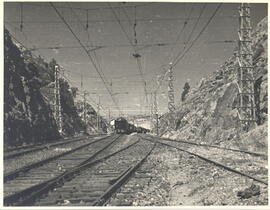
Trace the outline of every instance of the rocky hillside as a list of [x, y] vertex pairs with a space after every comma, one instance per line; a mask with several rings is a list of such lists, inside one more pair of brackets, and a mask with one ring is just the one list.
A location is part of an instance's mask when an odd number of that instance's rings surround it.
[[[52, 113], [53, 107], [52, 103], [54, 98], [53, 92], [54, 84], [54, 67], [57, 61], [53, 60], [49, 63], [45, 62], [41, 57], [34, 57], [30, 51], [11, 39], [9, 32], [5, 30], [4, 39], [5, 37], [4, 48], [4, 134], [4, 141], [5, 145], [20, 145], [26, 143], [39, 143], [45, 141], [55, 140], [60, 138], [54, 118]], [[84, 130], [84, 124], [77, 110], [74, 100], [76, 96], [76, 88], [71, 87], [67, 81], [61, 78], [60, 81], [60, 92], [63, 120], [63, 135], [66, 136], [73, 135]]]
[[[85, 106], [86, 112], [85, 110], [86, 118], [86, 128], [87, 133], [92, 133], [101, 132], [106, 133], [108, 127], [107, 122], [104, 118], [100, 116], [100, 130], [98, 130], [97, 125], [97, 113], [92, 106], [88, 103], [86, 103]], [[82, 120], [84, 116], [83, 105], [83, 101], [81, 100], [77, 100], [75, 104], [76, 104], [77, 109], [79, 116], [80, 116]]]
[[4, 39], [4, 90], [4, 143], [11, 145], [18, 145], [24, 142], [40, 142], [46, 139], [49, 140], [59, 138], [59, 134], [57, 130], [55, 121], [52, 114], [50, 107], [46, 102], [40, 91], [42, 84], [38, 76], [38, 72], [34, 66], [26, 63], [23, 58], [21, 52], [18, 48], [12, 41], [10, 36], [7, 30], [5, 30]]
[[253, 47], [254, 53], [253, 58], [255, 69], [254, 75], [256, 80], [255, 85], [255, 91], [258, 103], [256, 105], [258, 112], [258, 121], [256, 126], [247, 133], [242, 131], [238, 120], [236, 107], [238, 90], [236, 85], [237, 81], [237, 75], [236, 70], [237, 68], [236, 53], [230, 58], [211, 75], [206, 78], [202, 78], [196, 87], [191, 88], [182, 103], [177, 105], [177, 110], [175, 114], [171, 116], [167, 114], [161, 117], [160, 124], [160, 133], [166, 137], [182, 139], [226, 146], [230, 145], [247, 149], [256, 150], [267, 149], [267, 113], [268, 115], [267, 103], [267, 17], [258, 24], [253, 33]]

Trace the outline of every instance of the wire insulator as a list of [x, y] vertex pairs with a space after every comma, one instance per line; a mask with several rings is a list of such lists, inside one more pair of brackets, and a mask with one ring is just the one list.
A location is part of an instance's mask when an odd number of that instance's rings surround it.
[[22, 33], [23, 25], [23, 3], [20, 3], [20, 15], [21, 13], [20, 22], [20, 30]]
[[86, 11], [86, 31], [88, 29], [89, 25], [88, 11], [87, 9]]
[[136, 5], [134, 8], [134, 41], [135, 45], [137, 45], [137, 41], [136, 32], [136, 25], [137, 27], [136, 18]]

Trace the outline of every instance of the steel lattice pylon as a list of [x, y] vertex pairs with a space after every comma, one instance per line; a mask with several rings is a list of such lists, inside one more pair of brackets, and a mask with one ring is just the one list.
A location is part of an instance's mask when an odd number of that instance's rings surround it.
[[157, 98], [157, 94], [156, 90], [153, 94], [153, 119], [155, 119], [154, 121], [156, 125], [156, 133], [157, 137], [159, 135], [159, 131], [157, 130], [159, 130], [158, 125], [159, 127], [158, 122], [158, 111]]
[[172, 67], [170, 67], [168, 71], [168, 109], [170, 113], [171, 113], [175, 111], [174, 98], [174, 91], [173, 80], [173, 76]]
[[152, 128], [153, 130], [156, 126], [156, 135], [158, 135], [158, 111], [157, 96], [157, 91], [153, 91], [155, 92], [151, 93], [151, 98], [150, 96], [151, 102], [151, 114], [150, 112], [151, 120]]
[[62, 118], [61, 109], [60, 94], [59, 77], [59, 66], [57, 65], [55, 65], [55, 80], [54, 97], [54, 117], [56, 121], [59, 133], [62, 134]]
[[242, 123], [244, 129], [248, 129], [251, 125], [255, 123], [256, 119], [255, 102], [254, 92], [253, 59], [251, 33], [250, 11], [250, 7], [249, 3], [242, 3], [239, 9], [239, 15], [240, 13], [239, 22], [239, 47], [238, 62], [239, 66], [238, 73], [239, 97], [238, 111], [240, 120]]
[[85, 132], [87, 132], [87, 124], [86, 109], [86, 97], [87, 93], [85, 90], [83, 93], [83, 119], [85, 128]]

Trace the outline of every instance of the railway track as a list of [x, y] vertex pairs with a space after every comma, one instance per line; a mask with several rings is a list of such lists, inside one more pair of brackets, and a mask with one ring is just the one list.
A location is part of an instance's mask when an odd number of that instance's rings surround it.
[[159, 140], [168, 141], [168, 142], [172, 142], [176, 143], [175, 142], [187, 144], [198, 146], [205, 147], [210, 147], [219, 149], [223, 150], [226, 150], [234, 152], [245, 153], [250, 155], [257, 156], [267, 157], [267, 154], [255, 152], [244, 150], [235, 149], [231, 148], [220, 147], [218, 146], [206, 144], [202, 144], [194, 142], [187, 141], [181, 140], [177, 140], [165, 138], [160, 138], [159, 136]]
[[106, 137], [102, 139], [99, 139], [82, 146], [74, 151], [56, 158], [52, 160], [43, 162], [38, 165], [31, 166], [21, 172], [16, 171], [16, 176], [11, 176], [5, 180], [4, 189], [4, 202], [6, 206], [14, 202], [19, 201], [17, 200], [26, 195], [33, 190], [37, 189], [45, 183], [65, 173], [73, 168], [86, 163], [92, 160], [99, 154], [110, 146], [118, 140], [122, 136], [118, 135], [113, 137]]
[[[134, 174], [128, 181], [129, 182], [124, 183], [122, 187], [117, 189], [115, 192], [103, 205], [108, 206], [138, 206], [137, 199], [138, 201], [138, 195], [142, 195], [142, 192], [144, 192], [146, 188], [151, 187], [149, 186], [154, 186], [158, 188], [158, 185], [154, 184], [153, 185], [153, 180], [157, 178], [154, 174], [156, 170], [156, 166], [147, 158], [145, 162], [136, 170]], [[151, 197], [150, 195], [147, 200], [150, 201]], [[146, 198], [142, 198], [143, 201]]]
[[[150, 163], [143, 164], [144, 162], [151, 153], [157, 144], [172, 148], [183, 152], [189, 156], [198, 157], [192, 160], [199, 160], [204, 167], [211, 163], [212, 168], [219, 167], [219, 170], [228, 171], [240, 175], [264, 185], [268, 185], [267, 181], [243, 172], [208, 158], [200, 154], [191, 151], [178, 144], [182, 142], [173, 142], [177, 145], [173, 145], [172, 141], [163, 141], [160, 139], [150, 138], [143, 135], [135, 135], [131, 141], [131, 135], [114, 143], [107, 138], [106, 147], [103, 140], [102, 148], [98, 148], [93, 152], [89, 152], [92, 156], [82, 160], [75, 156], [77, 162], [59, 173], [55, 173], [53, 177], [46, 176], [46, 179], [40, 180], [22, 189], [13, 191], [9, 196], [5, 190], [4, 206], [25, 206], [29, 205], [40, 206], [101, 206], [106, 205], [113, 206], [117, 202], [117, 206], [126, 205], [132, 205], [132, 200], [136, 199], [138, 186], [142, 190], [144, 185], [148, 185], [152, 178], [147, 172], [150, 167], [152, 167]], [[19, 176], [19, 185], [23, 184], [22, 180], [26, 180], [25, 185], [29, 184], [30, 180], [35, 180], [33, 175], [44, 174], [45, 170], [51, 174], [50, 168], [44, 164], [45, 168], [40, 167], [29, 171], [28, 176]], [[64, 159], [68, 165], [72, 163], [74, 159]], [[11, 181], [11, 186], [15, 189], [17, 184]], [[84, 156], [84, 153], [78, 151], [78, 155]], [[32, 173], [35, 169], [36, 173]]]
[[140, 166], [148, 156], [154, 148], [154, 143], [139, 140], [133, 141], [129, 141], [128, 143], [114, 144], [111, 148], [110, 152], [106, 149], [98, 156], [75, 167], [71, 168], [57, 177], [33, 187], [23, 192], [18, 192], [14, 197], [5, 197], [4, 201], [5, 205], [20, 206], [31, 205], [44, 206], [67, 205], [79, 205], [96, 206], [103, 205], [117, 189], [121, 187]]
[[67, 139], [60, 141], [48, 144], [32, 145], [23, 146], [14, 148], [6, 149], [4, 152], [4, 160], [12, 159], [13, 158], [28, 154], [34, 152], [42, 150], [56, 147], [60, 146], [67, 145], [73, 142], [83, 141], [85, 138], [94, 137], [96, 137], [93, 135], [91, 136], [83, 136], [75, 137], [69, 140]]
[[[19, 146], [11, 146], [4, 148], [4, 153], [19, 152], [21, 150], [28, 149], [36, 147], [47, 146], [48, 144], [48, 143], [39, 143], [37, 144], [31, 144]], [[50, 144], [59, 143], [67, 141], [72, 139], [75, 140], [84, 136], [85, 138], [86, 136], [86, 135], [81, 135], [77, 136], [73, 136], [65, 137], [60, 139], [49, 141], [52, 143], [49, 143]], [[87, 136], [88, 137], [93, 137], [98, 136], [94, 134], [92, 135], [87, 134]]]
[[[151, 146], [148, 150], [144, 151], [146, 146], [147, 145], [142, 144], [142, 149], [139, 149], [139, 151], [136, 151], [138, 156], [142, 150], [143, 152], [140, 158], [137, 162], [131, 164], [133, 165], [129, 167], [126, 166], [127, 170], [124, 170], [123, 168], [123, 173], [122, 173], [116, 178], [112, 180], [112, 184], [114, 182], [116, 183], [113, 184], [92, 203], [93, 206], [101, 206], [106, 204], [113, 194], [117, 192], [120, 188], [131, 176], [131, 175], [135, 173], [151, 153], [155, 147], [155, 144], [151, 145]], [[134, 152], [134, 150], [131, 151]], [[135, 153], [134, 156], [136, 155]]]
[[241, 172], [258, 178], [267, 182], [267, 178], [268, 170], [266, 166], [267, 164], [267, 155], [262, 153], [253, 152], [245, 150], [240, 150], [220, 147], [216, 146], [201, 144], [190, 142], [183, 141], [159, 138], [163, 142], [168, 143], [175, 146], [179, 146], [183, 149], [188, 149], [188, 151], [192, 152], [209, 159], [214, 160], [222, 164]]
[[[141, 138], [143, 139], [151, 142], [155, 142], [165, 146], [173, 148], [178, 150], [189, 154], [214, 165], [223, 169], [237, 174], [248, 178], [263, 184], [265, 185], [269, 185], [268, 184], [267, 180], [265, 180], [258, 178], [249, 174], [233, 168], [219, 162], [215, 161], [203, 156], [193, 152], [191, 152], [185, 149], [183, 149], [183, 147], [176, 146], [168, 143], [166, 143], [163, 141], [151, 139], [144, 137]], [[267, 177], [265, 178], [267, 179]]]
[[[95, 139], [85, 139], [82, 144], [75, 145], [74, 148], [70, 149], [72, 148], [65, 149], [64, 152], [56, 153], [56, 155], [53, 155], [43, 159], [34, 162], [30, 162], [29, 164], [24, 165], [21, 167], [14, 170], [10, 171], [4, 173], [4, 183], [6, 183], [6, 182], [14, 179], [20, 175], [21, 175], [32, 169], [39, 167], [52, 161], [54, 161], [65, 156], [75, 152], [91, 145], [103, 139], [109, 138], [108, 136], [106, 137]], [[6, 160], [4, 165], [8, 164]], [[60, 166], [60, 163], [57, 164]], [[13, 160], [11, 161], [15, 161], [17, 160]]]

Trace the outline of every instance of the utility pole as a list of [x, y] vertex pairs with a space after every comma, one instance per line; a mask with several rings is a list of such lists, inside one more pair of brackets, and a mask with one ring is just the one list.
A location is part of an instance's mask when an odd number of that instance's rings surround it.
[[81, 72], [81, 91], [83, 91], [83, 76]]
[[59, 133], [62, 135], [62, 122], [61, 107], [60, 94], [59, 77], [59, 66], [57, 65], [55, 65], [55, 80], [54, 97], [54, 117], [56, 121]]
[[97, 129], [99, 132], [100, 124], [100, 114], [99, 116], [100, 110], [100, 96], [98, 96], [99, 100], [98, 103], [98, 107], [96, 108], [98, 108], [97, 112], [98, 110], [97, 115]]
[[174, 92], [173, 79], [173, 75], [172, 66], [170, 65], [168, 72], [168, 109], [170, 113], [173, 113], [175, 111], [174, 98]]
[[153, 94], [153, 114], [155, 115], [156, 125], [156, 134], [158, 137], [159, 133], [159, 129], [158, 127], [159, 125], [158, 120], [159, 122], [158, 118], [158, 114], [157, 99], [157, 93], [156, 90]]
[[87, 126], [86, 111], [86, 96], [87, 92], [85, 90], [83, 93], [83, 119], [85, 126], [85, 132], [87, 132]]
[[152, 118], [152, 113], [153, 105], [152, 107], [153, 101], [153, 93], [150, 93], [150, 97], [149, 108], [149, 113]]
[[110, 123], [111, 119], [110, 109], [110, 107], [108, 110], [108, 119]]
[[254, 86], [254, 80], [253, 69], [254, 71], [253, 62], [253, 56], [252, 47], [251, 32], [250, 9], [250, 3], [242, 3], [239, 10], [240, 17], [239, 18], [239, 33], [238, 31], [239, 39], [239, 53], [237, 58], [239, 66], [238, 73], [239, 97], [239, 101], [238, 108], [239, 118], [242, 124], [244, 130], [248, 130], [256, 121], [255, 101]]
[[150, 112], [151, 120], [150, 118], [151, 123], [151, 127], [153, 130], [154, 126], [154, 99], [153, 101], [154, 97], [153, 99], [153, 94], [151, 91], [150, 104], [151, 102], [150, 107]]
[[156, 135], [159, 136], [159, 124], [158, 113], [156, 113]]

